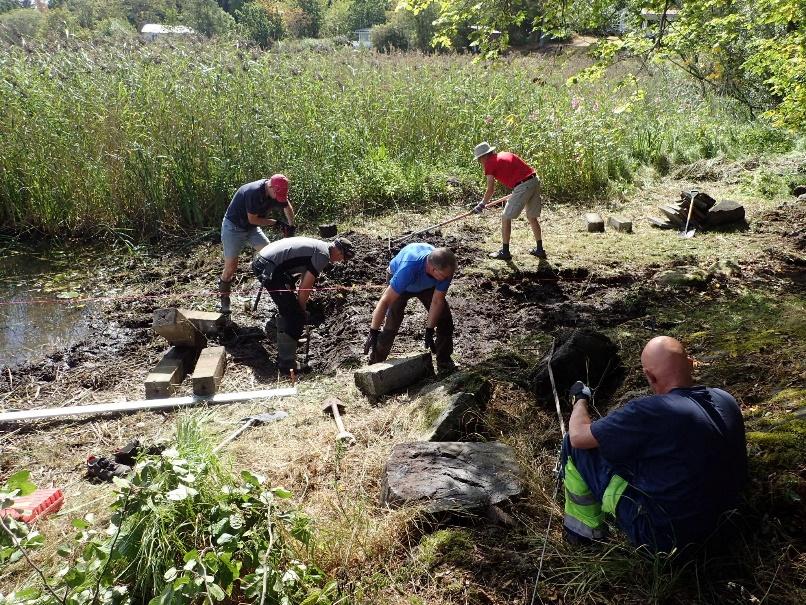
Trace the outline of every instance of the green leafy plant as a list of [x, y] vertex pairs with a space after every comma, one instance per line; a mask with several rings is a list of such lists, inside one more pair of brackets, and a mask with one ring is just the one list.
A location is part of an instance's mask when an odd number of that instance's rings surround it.
[[269, 488], [264, 478], [244, 470], [238, 478], [222, 470], [194, 419], [185, 417], [178, 426], [177, 447], [140, 460], [131, 479], [114, 478], [117, 495], [109, 527], [96, 529], [91, 518], [74, 520], [76, 548], [59, 550], [68, 562], [42, 590], [35, 586], [0, 600], [0, 603], [33, 603], [40, 605], [99, 603], [110, 604], [148, 603], [152, 605], [212, 603], [245, 598], [252, 602], [282, 605], [328, 605], [338, 597], [337, 586], [314, 565], [304, 560], [309, 557], [312, 535], [309, 519], [288, 504], [292, 494], [283, 488]]

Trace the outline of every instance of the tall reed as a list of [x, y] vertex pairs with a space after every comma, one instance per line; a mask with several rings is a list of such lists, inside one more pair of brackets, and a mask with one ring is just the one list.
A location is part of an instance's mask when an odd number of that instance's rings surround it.
[[374, 212], [446, 201], [455, 195], [445, 182], [449, 175], [480, 188], [483, 175], [471, 155], [473, 145], [484, 139], [526, 157], [541, 174], [547, 194], [559, 200], [600, 196], [629, 179], [642, 162], [667, 170], [669, 165], [719, 153], [734, 154], [763, 150], [772, 135], [785, 148], [787, 137], [736, 115], [727, 101], [703, 98], [691, 85], [662, 74], [638, 82], [615, 72], [599, 84], [569, 90], [564, 83], [572, 68], [556, 59], [525, 57], [495, 64], [476, 63], [464, 56], [380, 55], [348, 50], [326, 53], [256, 53], [224, 43], [184, 44], [177, 46], [129, 44], [94, 46], [76, 44], [56, 48], [6, 49], [0, 58], [0, 226], [14, 232], [32, 228], [47, 233], [94, 234], [99, 229], [131, 229], [135, 235], [148, 235], [177, 226], [216, 225], [238, 185], [274, 172], [285, 172], [292, 180], [291, 194], [304, 220]]

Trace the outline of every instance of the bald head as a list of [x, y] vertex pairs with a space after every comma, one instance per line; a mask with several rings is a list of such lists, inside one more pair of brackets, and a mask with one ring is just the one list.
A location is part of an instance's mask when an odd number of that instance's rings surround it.
[[654, 393], [659, 394], [664, 394], [675, 388], [682, 387], [689, 387], [693, 385], [692, 370], [693, 364], [682, 344], [677, 340], [668, 336], [658, 336], [649, 341], [642, 352], [641, 359], [644, 372]]

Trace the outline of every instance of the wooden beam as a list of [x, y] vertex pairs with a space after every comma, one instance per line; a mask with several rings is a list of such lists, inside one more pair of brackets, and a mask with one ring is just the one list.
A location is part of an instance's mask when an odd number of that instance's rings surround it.
[[225, 347], [219, 346], [217, 347], [210, 347], [203, 349], [196, 364], [192, 377], [193, 391], [194, 395], [214, 395], [226, 369], [226, 356]]
[[193, 347], [199, 349], [206, 347], [207, 343], [207, 339], [184, 315], [180, 310], [173, 308], [167, 308], [165, 309], [155, 309], [153, 316], [153, 330], [168, 340], [169, 343], [173, 345]]
[[145, 382], [145, 395], [147, 399], [153, 399], [171, 396], [182, 382], [187, 374], [192, 371], [198, 352], [196, 348], [174, 346], [169, 349], [158, 363], [149, 373]]
[[97, 404], [82, 406], [69, 406], [65, 407], [0, 413], [0, 423], [6, 422], [86, 415], [95, 415], [105, 413], [117, 413], [153, 409], [179, 408], [190, 407], [203, 403], [210, 404], [224, 404], [259, 399], [292, 396], [297, 394], [297, 387], [283, 388], [218, 394], [211, 396], [191, 396], [149, 400], [141, 400], [126, 402]]

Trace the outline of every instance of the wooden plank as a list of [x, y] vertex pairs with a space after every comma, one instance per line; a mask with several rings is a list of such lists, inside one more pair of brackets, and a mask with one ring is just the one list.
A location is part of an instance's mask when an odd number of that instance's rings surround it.
[[185, 347], [178, 347], [174, 346], [169, 349], [158, 363], [149, 373], [145, 382], [145, 393], [147, 399], [152, 399], [171, 396], [187, 375], [192, 370], [196, 355], [196, 349]]
[[165, 338], [171, 345], [186, 346], [201, 349], [205, 347], [207, 343], [207, 339], [178, 309], [172, 308], [165, 309], [155, 309], [153, 316], [153, 330]]
[[224, 404], [259, 399], [290, 396], [297, 395], [296, 387], [286, 388], [217, 394], [212, 396], [190, 396], [149, 400], [139, 400], [127, 402], [108, 403], [83, 406], [69, 406], [65, 407], [0, 413], [0, 423], [5, 422], [101, 414], [127, 412], [151, 409], [177, 408], [188, 407], [202, 403], [211, 404]]
[[211, 347], [203, 349], [196, 364], [192, 377], [193, 391], [194, 395], [213, 395], [217, 390], [226, 368], [226, 352], [223, 346]]
[[588, 232], [604, 232], [605, 228], [604, 222], [601, 216], [597, 213], [586, 213], [584, 217], [586, 222]]
[[225, 324], [225, 320], [223, 314], [216, 312], [209, 312], [179, 308], [178, 311], [180, 313], [204, 335], [211, 335], [218, 334], [220, 330]]

